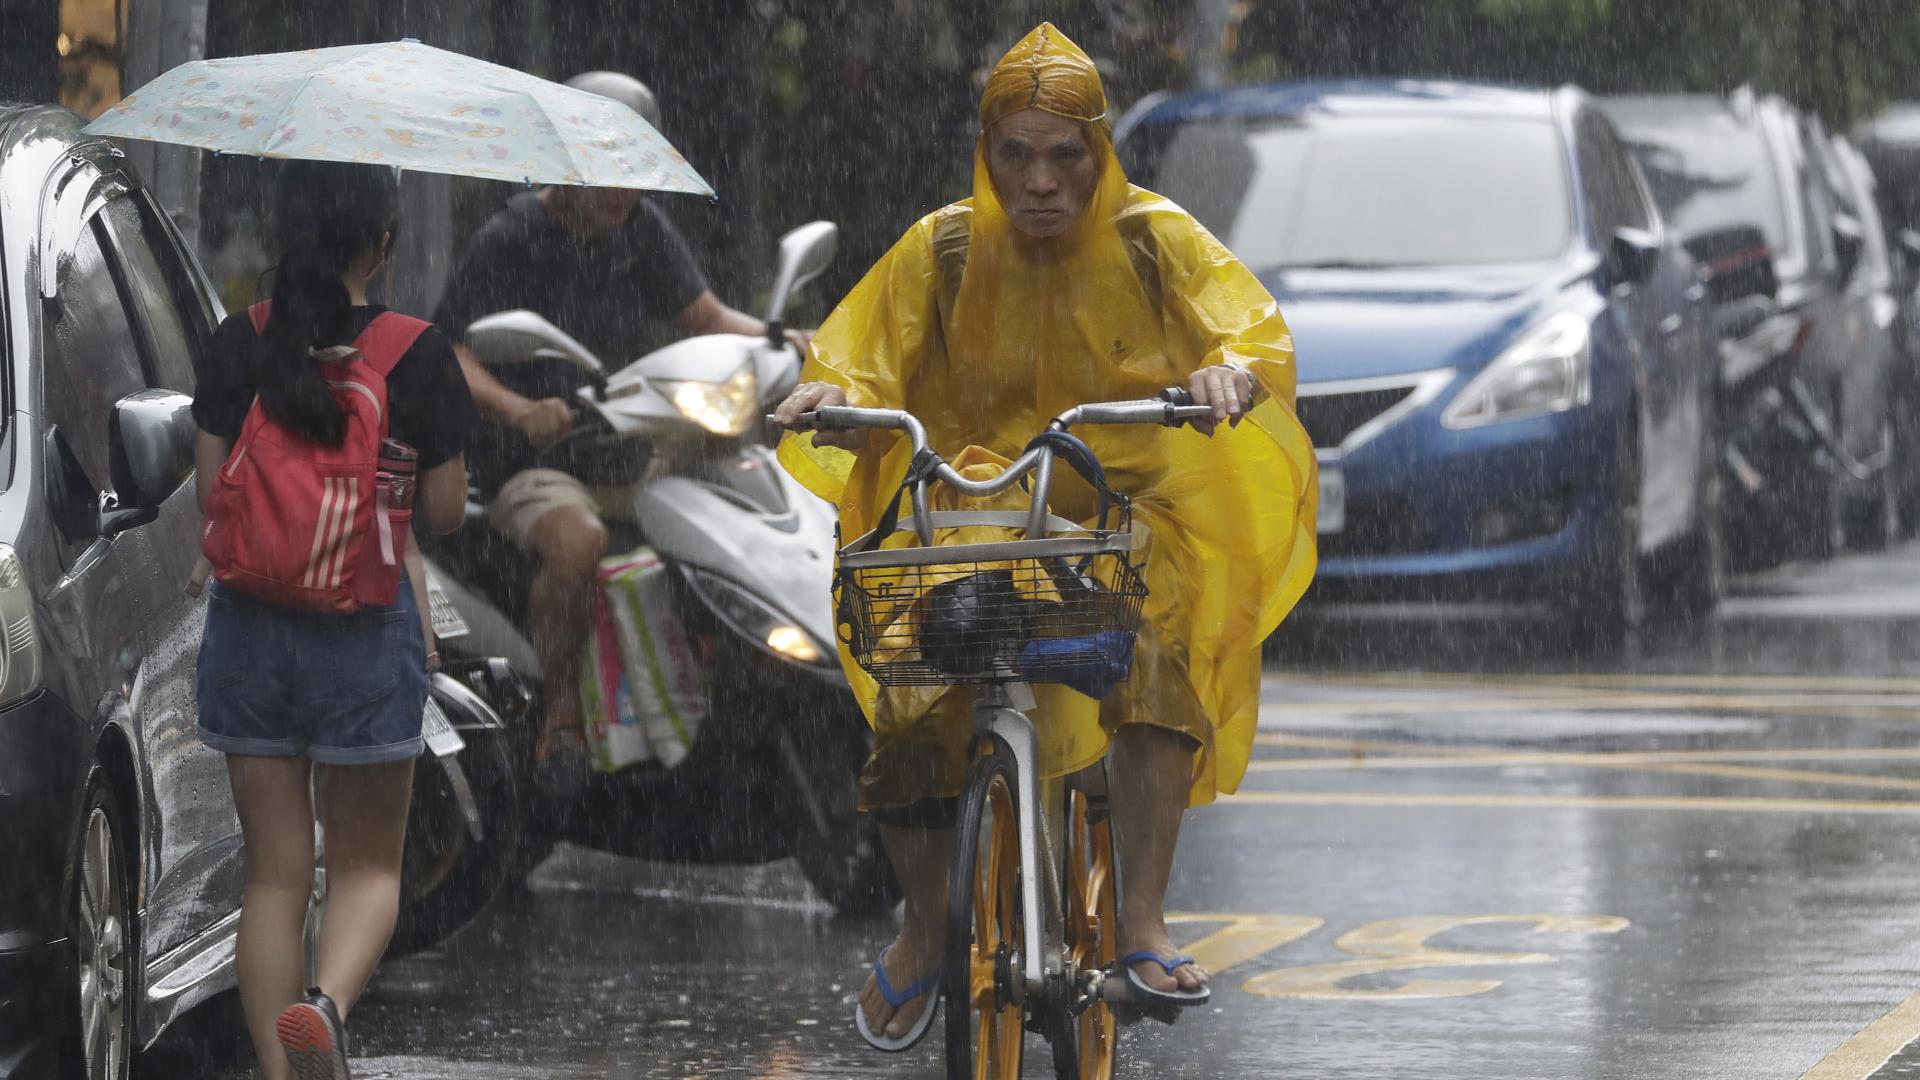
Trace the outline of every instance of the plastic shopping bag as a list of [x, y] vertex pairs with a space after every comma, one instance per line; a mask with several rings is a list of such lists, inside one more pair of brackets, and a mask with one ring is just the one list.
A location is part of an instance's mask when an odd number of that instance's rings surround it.
[[599, 594], [582, 674], [590, 755], [601, 772], [612, 772], [650, 760], [670, 769], [684, 760], [707, 713], [707, 696], [700, 662], [674, 604], [669, 570], [651, 550], [643, 548], [602, 562]]

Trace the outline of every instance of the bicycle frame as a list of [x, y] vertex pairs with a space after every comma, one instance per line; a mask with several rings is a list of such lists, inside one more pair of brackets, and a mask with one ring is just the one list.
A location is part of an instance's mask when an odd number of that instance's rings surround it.
[[1035, 707], [1030, 688], [1020, 682], [977, 686], [974, 709], [976, 735], [996, 736], [1013, 756], [1017, 790], [1019, 854], [1022, 877], [1041, 886], [1021, 891], [1024, 942], [1020, 960], [1022, 989], [1029, 995], [1045, 994], [1050, 980], [1063, 974], [1062, 960], [1065, 938], [1063, 890], [1059, 877], [1059, 838], [1062, 834], [1065, 778], [1042, 781], [1037, 774], [1035, 729], [1027, 711]]

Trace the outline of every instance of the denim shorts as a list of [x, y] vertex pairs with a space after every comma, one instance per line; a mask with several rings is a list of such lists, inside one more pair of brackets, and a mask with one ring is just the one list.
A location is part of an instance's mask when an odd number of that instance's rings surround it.
[[228, 754], [283, 757], [304, 756], [318, 763], [341, 765], [375, 764], [408, 759], [421, 753], [423, 716], [429, 689], [421, 627], [412, 591], [403, 577], [394, 606], [368, 607], [347, 616], [297, 610], [253, 598], [213, 582], [197, 670], [200, 739], [210, 747]]

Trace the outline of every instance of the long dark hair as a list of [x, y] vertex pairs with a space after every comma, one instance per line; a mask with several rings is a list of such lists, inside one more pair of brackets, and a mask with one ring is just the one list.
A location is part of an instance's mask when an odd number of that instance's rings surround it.
[[278, 182], [275, 227], [281, 260], [273, 272], [271, 318], [253, 346], [257, 391], [266, 414], [295, 432], [324, 445], [338, 445], [345, 436], [343, 414], [310, 354], [312, 348], [342, 343], [347, 333], [353, 302], [340, 277], [354, 259], [377, 246], [397, 229], [398, 186], [394, 171], [380, 167], [317, 161], [286, 162]]

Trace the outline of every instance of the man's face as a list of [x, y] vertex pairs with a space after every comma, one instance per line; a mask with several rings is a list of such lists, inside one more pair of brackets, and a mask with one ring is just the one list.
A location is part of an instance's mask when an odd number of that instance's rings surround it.
[[1059, 237], [1069, 231], [1084, 213], [1098, 182], [1101, 164], [1088, 144], [1080, 122], [1030, 108], [1001, 119], [988, 132], [987, 161], [990, 178], [1015, 227], [1035, 238]]
[[576, 195], [576, 205], [582, 220], [598, 231], [606, 231], [620, 227], [631, 217], [642, 197], [642, 193], [632, 188], [580, 188]]

